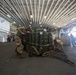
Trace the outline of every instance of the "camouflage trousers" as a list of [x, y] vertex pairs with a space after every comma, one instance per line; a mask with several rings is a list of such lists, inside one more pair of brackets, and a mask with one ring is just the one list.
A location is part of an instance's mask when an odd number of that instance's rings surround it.
[[15, 37], [16, 48], [16, 51], [20, 54], [22, 54], [23, 53], [24, 45], [23, 45], [20, 37], [16, 36]]

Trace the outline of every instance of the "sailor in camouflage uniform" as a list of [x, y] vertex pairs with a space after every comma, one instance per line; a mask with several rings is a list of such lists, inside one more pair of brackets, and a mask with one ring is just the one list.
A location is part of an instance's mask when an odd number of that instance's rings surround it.
[[17, 35], [16, 33], [15, 37], [16, 49], [17, 50], [15, 50], [18, 56], [23, 57], [24, 57], [23, 53], [24, 45], [22, 43], [22, 35], [25, 35], [25, 28], [20, 26], [17, 28]]

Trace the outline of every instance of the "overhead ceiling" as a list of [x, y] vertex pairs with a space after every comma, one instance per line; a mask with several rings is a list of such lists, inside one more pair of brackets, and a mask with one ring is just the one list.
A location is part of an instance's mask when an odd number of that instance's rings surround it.
[[76, 0], [0, 0], [0, 16], [4, 18], [10, 22], [13, 23], [11, 22], [15, 22], [17, 24], [25, 26], [25, 25], [29, 25], [31, 24], [33, 26], [38, 26], [40, 25], [54, 27], [62, 27], [68, 24], [68, 23], [72, 23], [70, 22], [76, 21]]

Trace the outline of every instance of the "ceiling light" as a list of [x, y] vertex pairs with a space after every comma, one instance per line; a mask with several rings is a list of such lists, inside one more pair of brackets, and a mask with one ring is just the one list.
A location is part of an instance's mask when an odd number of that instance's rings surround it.
[[10, 18], [11, 17], [8, 13], [7, 16], [8, 17]]
[[55, 25], [55, 23], [52, 24]]
[[15, 24], [17, 22], [12, 22]]
[[33, 15], [30, 15], [31, 18], [33, 18]]
[[32, 24], [32, 22], [29, 23]]
[[76, 18], [76, 17], [72, 19], [73, 20], [75, 20]]
[[46, 17], [48, 16], [44, 16], [44, 20]]
[[74, 11], [73, 13], [75, 13]]
[[45, 32], [47, 32], [47, 29], [44, 29]]

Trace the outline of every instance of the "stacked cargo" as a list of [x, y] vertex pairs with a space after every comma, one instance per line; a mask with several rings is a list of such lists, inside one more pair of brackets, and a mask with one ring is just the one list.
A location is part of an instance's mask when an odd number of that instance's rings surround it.
[[46, 31], [46, 33], [43, 28], [40, 29], [36, 28], [33, 30], [34, 31], [30, 33], [30, 42], [31, 46], [35, 47], [35, 48], [40, 54], [44, 54], [42, 53], [49, 51], [52, 47], [52, 37], [51, 32]]
[[[54, 48], [53, 49], [52, 41], [52, 37], [51, 32], [47, 31], [45, 33], [44, 29], [40, 28], [42, 29], [35, 28], [30, 34], [30, 38], [29, 45], [30, 43], [29, 49], [30, 47], [29, 52], [29, 56], [38, 56], [49, 57], [53, 58], [64, 61], [65, 62], [73, 66], [75, 66], [75, 64], [69, 60], [68, 59], [64, 52], [63, 53], [63, 49], [59, 49], [61, 48], [61, 45], [58, 46], [60, 47]], [[48, 29], [47, 28], [47, 30], [48, 30]]]
[[75, 64], [69, 60], [68, 59], [66, 55], [65, 54], [62, 49], [58, 49], [61, 47], [57, 48], [53, 48], [52, 41], [52, 37], [51, 32], [47, 31], [46, 32], [42, 29], [38, 29], [37, 27], [37, 29], [35, 28], [33, 32], [30, 33], [30, 45], [29, 56], [38, 56], [49, 57], [61, 60], [73, 66], [75, 66]]

